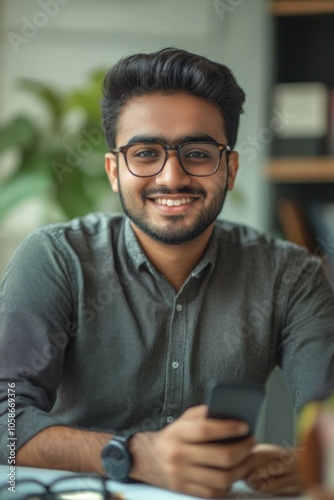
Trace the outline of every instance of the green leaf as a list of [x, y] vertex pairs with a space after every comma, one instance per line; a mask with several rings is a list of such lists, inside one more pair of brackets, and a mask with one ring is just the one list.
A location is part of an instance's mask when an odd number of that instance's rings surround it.
[[26, 148], [33, 144], [35, 140], [36, 136], [36, 132], [35, 128], [30, 119], [24, 116], [18, 116], [12, 121], [8, 125], [0, 127], [0, 152], [13, 146], [17, 147]]
[[33, 80], [27, 79], [19, 79], [19, 88], [20, 88], [34, 95], [46, 105], [52, 115], [54, 129], [58, 126], [60, 118], [63, 113], [63, 96], [47, 85]]
[[19, 203], [26, 199], [44, 194], [52, 188], [49, 177], [40, 173], [34, 172], [23, 174], [9, 181], [4, 185], [0, 187], [0, 218], [4, 217], [9, 211]]
[[77, 216], [83, 215], [93, 210], [93, 203], [89, 198], [84, 188], [83, 181], [83, 176], [79, 169], [75, 167], [72, 167], [65, 171], [61, 177], [59, 182], [57, 182], [57, 191], [56, 198], [69, 219]]
[[104, 68], [96, 71], [90, 75], [90, 78], [86, 86], [78, 90], [74, 91], [68, 95], [66, 105], [68, 110], [75, 108], [82, 108], [86, 111], [89, 121], [94, 123], [99, 124], [101, 120], [101, 115], [99, 102], [101, 98], [101, 85], [105, 72]]
[[21, 164], [18, 171], [17, 175], [20, 176], [24, 173], [40, 171], [41, 172], [47, 174], [51, 177], [52, 173], [52, 151], [38, 150], [36, 146], [36, 148], [29, 150], [25, 151], [22, 158]]
[[[0, 186], [0, 220], [7, 212], [25, 199], [35, 196], [49, 197], [50, 201], [57, 204], [62, 213], [71, 218], [97, 209], [106, 197], [109, 187], [103, 170], [104, 155], [107, 150], [103, 133], [100, 127], [101, 119], [99, 105], [101, 94], [101, 84], [106, 70], [102, 69], [93, 73], [85, 85], [70, 91], [62, 92], [55, 90], [44, 83], [25, 79], [20, 80], [20, 87], [36, 98], [36, 107], [46, 106], [48, 122], [51, 126], [42, 126], [34, 117], [20, 116], [0, 127], [0, 152], [15, 146], [19, 152], [17, 168], [10, 173], [11, 177]], [[73, 131], [66, 120], [71, 117], [68, 113], [77, 108], [85, 110], [85, 120], [78, 130]]]

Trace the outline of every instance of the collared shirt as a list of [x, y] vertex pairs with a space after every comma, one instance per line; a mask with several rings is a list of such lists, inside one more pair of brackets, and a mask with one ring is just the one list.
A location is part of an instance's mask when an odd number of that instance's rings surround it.
[[312, 398], [315, 389], [327, 382], [329, 388], [324, 397], [333, 389], [334, 353], [334, 297], [319, 260], [297, 246], [266, 236], [246, 227], [218, 221], [205, 253], [177, 293], [166, 279], [157, 272], [142, 250], [127, 218], [117, 214], [92, 214], [66, 223], [50, 225], [40, 229], [22, 243], [7, 270], [0, 291], [0, 301], [1, 461], [5, 461], [6, 451], [8, 404], [8, 384], [15, 384], [17, 449], [30, 438], [46, 427], [62, 424], [83, 428], [122, 432], [158, 429], [174, 420], [187, 408], [204, 402], [207, 383], [213, 379], [229, 384], [264, 385], [275, 365], [281, 366], [295, 410]]

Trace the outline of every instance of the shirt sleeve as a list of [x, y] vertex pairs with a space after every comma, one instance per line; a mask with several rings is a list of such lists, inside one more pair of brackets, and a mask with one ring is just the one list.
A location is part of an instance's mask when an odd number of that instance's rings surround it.
[[61, 375], [65, 349], [71, 337], [71, 320], [73, 313], [73, 302], [70, 274], [57, 238], [40, 230], [25, 240], [17, 250], [5, 273], [0, 289], [0, 463], [7, 463], [8, 455], [7, 449], [9, 431], [13, 431], [13, 413], [15, 413], [15, 424], [16, 450], [32, 437], [45, 428], [55, 425], [62, 425], [61, 421], [49, 413], [54, 404]]
[[284, 285], [288, 285], [288, 304], [286, 310], [284, 325], [281, 336], [281, 366], [290, 394], [294, 408], [299, 411], [304, 404], [313, 399], [326, 399], [334, 390], [334, 294], [325, 274], [321, 261], [317, 258], [309, 256], [304, 252], [300, 252], [292, 257], [285, 271], [282, 287], [286, 290]]

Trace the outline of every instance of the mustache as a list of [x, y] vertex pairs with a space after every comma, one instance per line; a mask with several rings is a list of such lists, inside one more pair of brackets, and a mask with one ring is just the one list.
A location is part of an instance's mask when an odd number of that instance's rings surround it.
[[164, 186], [159, 187], [161, 188], [153, 188], [144, 190], [141, 195], [142, 199], [155, 197], [158, 195], [190, 195], [201, 196], [206, 197], [207, 193], [205, 189], [201, 188], [191, 188], [187, 186], [184, 186], [174, 190], [172, 190]]

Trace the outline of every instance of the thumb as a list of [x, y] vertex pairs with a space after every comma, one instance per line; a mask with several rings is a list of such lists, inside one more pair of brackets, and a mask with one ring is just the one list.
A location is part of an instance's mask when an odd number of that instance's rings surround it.
[[191, 420], [195, 419], [206, 418], [208, 410], [207, 405], [197, 405], [199, 406], [194, 406], [189, 408], [182, 414], [181, 418], [186, 418]]

